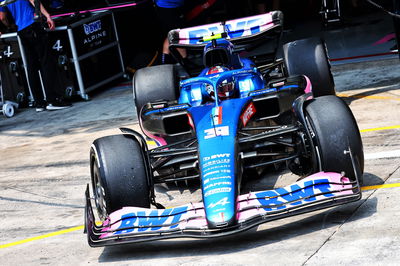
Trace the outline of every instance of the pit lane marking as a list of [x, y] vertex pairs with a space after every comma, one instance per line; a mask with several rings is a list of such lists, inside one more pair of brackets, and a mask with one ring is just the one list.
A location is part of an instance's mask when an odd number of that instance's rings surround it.
[[379, 127], [380, 128], [364, 129], [359, 131], [363, 133], [364, 132], [378, 131], [383, 130], [397, 129], [400, 129], [400, 125], [395, 125], [395, 126]]
[[369, 190], [377, 189], [388, 188], [400, 187], [400, 183], [395, 183], [391, 184], [377, 185], [371, 186], [367, 186], [361, 187], [361, 189], [362, 191]]
[[372, 159], [376, 159], [393, 158], [399, 158], [400, 156], [400, 150], [391, 150], [393, 151], [389, 151], [379, 152], [375, 153], [365, 154], [365, 159], [367, 160]]
[[84, 228], [83, 224], [82, 226], [78, 226], [67, 229], [62, 230], [39, 236], [35, 237], [29, 238], [22, 240], [6, 244], [0, 245], [0, 249], [10, 247], [19, 245], [30, 242], [46, 238], [64, 234], [72, 232], [79, 230], [83, 230]]
[[337, 93], [336, 95], [339, 97], [351, 98], [366, 99], [386, 100], [393, 100], [400, 101], [400, 98], [396, 97], [384, 96], [377, 96], [359, 95], [351, 95], [347, 94]]

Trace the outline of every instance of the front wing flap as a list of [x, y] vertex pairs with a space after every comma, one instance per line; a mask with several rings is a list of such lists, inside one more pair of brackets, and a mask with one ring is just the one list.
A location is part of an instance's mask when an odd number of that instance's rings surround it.
[[133, 207], [125, 207], [112, 213], [100, 226], [96, 225], [88, 188], [86, 192], [86, 207], [85, 230], [88, 235], [89, 245], [93, 247], [164, 239], [181, 237], [206, 238], [223, 236], [247, 230], [262, 223], [308, 212], [352, 202], [361, 199], [361, 191], [358, 182], [351, 182], [348, 178], [336, 173], [319, 172], [286, 187], [266, 191], [252, 192], [238, 196], [236, 204], [237, 216], [237, 225], [215, 229], [208, 229], [203, 203], [192, 203], [177, 207], [165, 209], [148, 209]]

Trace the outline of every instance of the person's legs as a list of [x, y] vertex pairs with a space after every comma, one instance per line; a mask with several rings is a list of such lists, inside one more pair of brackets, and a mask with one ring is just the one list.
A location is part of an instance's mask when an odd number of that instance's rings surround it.
[[64, 93], [62, 90], [62, 84], [60, 83], [59, 74], [57, 71], [57, 61], [49, 45], [48, 37], [46, 32], [38, 26], [35, 25], [35, 29], [36, 37], [34, 47], [38, 56], [43, 84], [46, 94], [46, 99], [48, 103], [46, 110], [56, 110], [65, 108], [71, 106], [71, 104], [64, 101]]
[[[161, 29], [164, 39], [163, 38], [162, 52], [161, 63], [164, 64], [172, 63], [175, 61], [170, 54], [169, 47], [169, 43], [167, 37], [169, 30], [175, 29], [183, 27], [183, 23], [182, 12], [181, 8], [165, 8], [157, 7], [157, 12], [158, 18], [160, 22]], [[186, 49], [178, 49], [179, 52], [184, 59], [186, 56]]]
[[30, 27], [18, 32], [25, 52], [25, 57], [27, 66], [27, 70], [29, 86], [37, 108], [39, 112], [40, 111], [45, 108], [46, 104], [43, 93], [38, 70], [39, 71], [40, 67], [38, 55], [37, 55], [34, 43], [35, 43], [35, 35]]
[[47, 102], [51, 103], [63, 97], [63, 93], [61, 91], [61, 85], [59, 81], [57, 69], [57, 63], [56, 59], [52, 53], [48, 40], [46, 32], [40, 29], [37, 30], [37, 36], [35, 44], [35, 49], [38, 56], [39, 61], [40, 65], [40, 69], [43, 83], [46, 94], [46, 98]]

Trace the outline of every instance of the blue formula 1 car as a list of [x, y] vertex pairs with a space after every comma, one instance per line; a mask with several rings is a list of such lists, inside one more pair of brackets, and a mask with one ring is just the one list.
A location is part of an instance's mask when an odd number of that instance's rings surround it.
[[[364, 160], [362, 143], [357, 124], [349, 107], [336, 95], [326, 47], [320, 39], [304, 39], [280, 45], [282, 26], [282, 12], [276, 11], [265, 14], [190, 28], [172, 30], [169, 34], [170, 48], [180, 64], [147, 67], [136, 71], [133, 81], [133, 88], [140, 125], [144, 134], [159, 145], [150, 150], [143, 135], [130, 129], [121, 128], [122, 134], [103, 137], [95, 140], [90, 152], [91, 181], [97, 215], [103, 222], [97, 226], [88, 185], [86, 193], [86, 230], [90, 246], [101, 246], [181, 237], [206, 238], [222, 236], [243, 231], [265, 222], [350, 202], [360, 199]], [[202, 194], [202, 201], [166, 209], [156, 201], [155, 184], [197, 180]], [[245, 192], [241, 189], [248, 180], [256, 180], [282, 164], [299, 177], [296, 182], [285, 187], [261, 189], [255, 192]], [[183, 47], [188, 58], [181, 58], [179, 51]]]

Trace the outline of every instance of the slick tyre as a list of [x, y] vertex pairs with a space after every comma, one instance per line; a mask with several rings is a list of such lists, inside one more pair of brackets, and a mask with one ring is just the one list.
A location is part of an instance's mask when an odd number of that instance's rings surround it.
[[127, 206], [150, 208], [150, 192], [147, 167], [143, 152], [139, 143], [135, 138], [123, 135], [113, 135], [111, 136], [103, 137], [95, 140], [90, 151], [90, 163], [92, 187], [95, 199], [96, 207], [100, 218], [104, 219], [112, 212]]
[[327, 51], [325, 43], [319, 38], [309, 38], [305, 39], [299, 40], [287, 43], [283, 46], [284, 60], [287, 73], [289, 76], [294, 75], [305, 75], [310, 79], [312, 86], [312, 90], [315, 98], [316, 97], [327, 95], [335, 95], [335, 86]]
[[[359, 183], [362, 184], [362, 175], [364, 168], [364, 161], [363, 146], [359, 130], [355, 119], [350, 109], [344, 101], [336, 96], [331, 95], [329, 96], [322, 96], [314, 99], [305, 107], [305, 116], [311, 134], [313, 146], [317, 156], [318, 165], [314, 165], [314, 169], [320, 169], [326, 172], [336, 172], [340, 173], [344, 171], [346, 176], [352, 180], [356, 180], [355, 169], [360, 177]], [[350, 147], [356, 164], [354, 169], [349, 154], [344, 154]]]
[[137, 70], [133, 78], [133, 86], [134, 100], [136, 107], [138, 115], [142, 107], [146, 104], [150, 102], [154, 102], [158, 100], [164, 100], [171, 101], [177, 99], [178, 91], [178, 80], [177, 73], [173, 64], [168, 65], [160, 65], [143, 68]]

